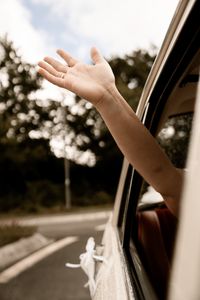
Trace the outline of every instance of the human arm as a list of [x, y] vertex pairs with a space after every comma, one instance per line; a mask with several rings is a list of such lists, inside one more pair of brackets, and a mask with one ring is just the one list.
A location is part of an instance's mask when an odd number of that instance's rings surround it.
[[67, 64], [62, 64], [51, 58], [47, 57], [43, 61], [39, 63], [40, 68], [39, 73], [52, 83], [69, 90], [91, 102], [94, 105], [101, 115], [119, 147], [127, 159], [144, 178], [152, 186], [162, 195], [171, 211], [175, 214], [177, 214], [182, 182], [182, 175], [171, 163], [155, 140], [139, 120], [133, 111], [117, 90], [115, 83], [115, 78], [109, 65], [97, 50], [93, 48], [90, 54], [95, 65], [90, 65], [84, 64], [76, 60], [63, 50], [59, 50], [58, 54], [64, 59]]

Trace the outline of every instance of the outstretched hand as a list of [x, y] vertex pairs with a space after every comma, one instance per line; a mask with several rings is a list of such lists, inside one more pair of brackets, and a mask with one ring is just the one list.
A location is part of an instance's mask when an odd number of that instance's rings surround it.
[[96, 48], [91, 48], [91, 57], [94, 64], [93, 65], [89, 65], [81, 62], [72, 57], [71, 55], [63, 50], [58, 50], [57, 52], [61, 58], [66, 62], [62, 63], [50, 57], [45, 57], [44, 60], [38, 63], [39, 67], [40, 67], [38, 71], [42, 76], [50, 82], [58, 86], [66, 89], [91, 102], [92, 104], [97, 105], [106, 95], [110, 88], [112, 88], [115, 84], [115, 79], [112, 71], [109, 65], [103, 57]]

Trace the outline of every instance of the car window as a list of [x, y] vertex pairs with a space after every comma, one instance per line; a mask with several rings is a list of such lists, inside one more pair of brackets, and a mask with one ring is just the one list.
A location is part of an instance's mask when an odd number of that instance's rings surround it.
[[188, 112], [188, 113], [172, 116], [168, 118], [162, 129], [159, 133], [157, 137], [158, 142], [165, 151], [172, 162], [177, 168], [185, 168], [188, 149], [191, 132], [193, 116], [193, 112]]
[[[185, 171], [186, 167], [187, 155], [191, 133], [193, 116], [193, 112], [189, 112], [183, 114], [172, 116], [168, 118], [163, 127], [159, 132], [156, 139], [175, 167]], [[139, 205], [162, 202], [164, 201], [161, 195], [153, 189], [153, 187], [148, 185], [144, 180], [139, 199]]]

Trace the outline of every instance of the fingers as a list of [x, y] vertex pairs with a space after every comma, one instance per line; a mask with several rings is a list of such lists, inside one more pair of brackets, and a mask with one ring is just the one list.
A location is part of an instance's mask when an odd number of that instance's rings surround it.
[[40, 67], [48, 72], [52, 75], [56, 76], [57, 77], [61, 77], [59, 72], [55, 70], [52, 66], [43, 61], [40, 61], [38, 64]]
[[47, 70], [43, 68], [39, 68], [38, 73], [39, 73], [46, 79], [50, 82], [60, 87], [64, 87], [64, 82], [63, 78], [59, 77], [56, 76], [51, 73]]
[[77, 60], [70, 55], [70, 54], [63, 50], [59, 49], [58, 51], [57, 49], [57, 53], [67, 62], [68, 66], [73, 67], [77, 62], [78, 64], [78, 60]]
[[92, 59], [95, 64], [101, 63], [105, 60], [104, 59], [100, 52], [94, 47], [92, 47], [91, 50], [91, 57]]
[[67, 68], [69, 68], [65, 65], [64, 65], [58, 61], [50, 57], [45, 57], [44, 60], [46, 62], [49, 64], [55, 69], [60, 72], [65, 72], [63, 73], [67, 72]]

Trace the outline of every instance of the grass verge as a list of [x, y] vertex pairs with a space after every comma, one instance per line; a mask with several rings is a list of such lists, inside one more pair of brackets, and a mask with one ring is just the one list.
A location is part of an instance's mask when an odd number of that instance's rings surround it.
[[35, 233], [37, 230], [38, 229], [34, 226], [25, 226], [19, 225], [16, 221], [12, 221], [14, 222], [8, 225], [6, 224], [0, 225], [0, 247], [16, 241], [22, 238], [28, 237]]

